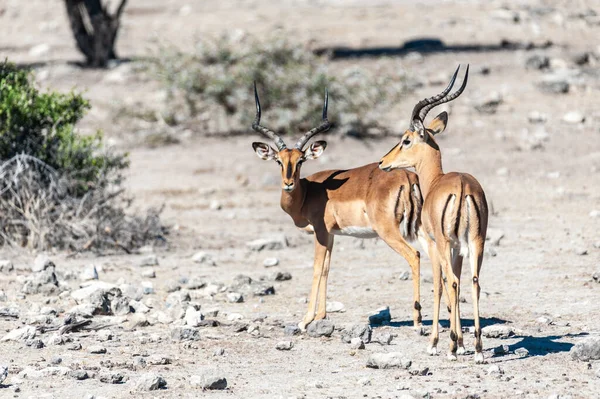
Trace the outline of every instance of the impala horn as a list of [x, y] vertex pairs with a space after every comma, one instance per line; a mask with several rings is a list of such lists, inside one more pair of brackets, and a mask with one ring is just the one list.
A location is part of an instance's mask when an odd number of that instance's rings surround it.
[[466, 86], [468, 80], [469, 64], [467, 64], [465, 75], [461, 87], [453, 93], [449, 95], [448, 94], [451, 90], [454, 84], [460, 68], [460, 64], [456, 70], [451, 79], [446, 89], [439, 94], [419, 101], [414, 107], [411, 118], [411, 128], [415, 127], [415, 123], [422, 125], [427, 113], [433, 108], [439, 105], [452, 101], [462, 94]]
[[253, 130], [264, 135], [272, 140], [273, 140], [279, 151], [281, 151], [287, 148], [286, 144], [281, 137], [271, 130], [267, 128], [260, 125], [261, 114], [261, 110], [258, 93], [257, 94], [256, 82], [254, 82], [254, 89], [256, 108], [256, 116], [253, 122], [252, 127]]
[[325, 92], [325, 96], [323, 109], [322, 116], [322, 121], [320, 125], [312, 129], [303, 135], [297, 142], [295, 146], [298, 150], [303, 150], [303, 148], [310, 139], [317, 134], [326, 131], [330, 129], [331, 125], [327, 118], [328, 100], [328, 91], [326, 88]]

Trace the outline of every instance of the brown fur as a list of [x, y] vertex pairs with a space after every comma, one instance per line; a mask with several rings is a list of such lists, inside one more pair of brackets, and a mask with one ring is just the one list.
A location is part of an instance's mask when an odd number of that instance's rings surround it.
[[415, 167], [419, 178], [424, 200], [421, 217], [422, 229], [421, 233], [427, 242], [428, 252], [432, 260], [434, 272], [434, 316], [430, 352], [436, 353], [439, 334], [438, 327], [440, 298], [442, 294], [442, 269], [446, 276], [449, 287], [451, 314], [451, 334], [450, 357], [456, 359], [457, 345], [464, 351], [459, 308], [460, 282], [463, 256], [469, 254], [473, 278], [472, 283], [474, 308], [476, 361], [483, 361], [480, 323], [479, 318], [479, 278], [487, 229], [488, 215], [487, 201], [483, 190], [477, 180], [469, 174], [452, 172], [445, 174], [442, 169], [441, 154], [433, 135], [444, 131], [447, 121], [447, 114], [443, 113], [434, 119], [425, 131], [418, 132], [407, 130], [403, 136], [401, 142], [382, 158], [379, 168], [386, 170], [402, 167]]
[[[375, 163], [348, 170], [329, 170], [316, 173], [305, 178], [300, 178], [301, 162], [305, 159], [319, 156], [327, 143], [315, 142], [304, 152], [298, 149], [284, 149], [277, 153], [272, 149], [268, 150], [260, 143], [254, 143], [255, 150], [260, 147], [257, 153], [262, 159], [276, 159], [281, 166], [282, 181], [281, 208], [291, 216], [296, 226], [306, 231], [315, 233], [315, 248], [313, 281], [307, 312], [299, 326], [304, 329], [311, 321], [324, 318], [326, 314], [326, 290], [334, 235], [340, 234], [358, 236], [373, 229], [372, 237], [379, 237], [408, 261], [412, 271], [414, 297], [413, 316], [415, 326], [421, 324], [420, 301], [420, 254], [405, 241], [416, 238], [422, 202], [416, 174], [405, 170], [399, 170], [389, 173], [382, 172]], [[406, 223], [405, 235], [401, 230]]]

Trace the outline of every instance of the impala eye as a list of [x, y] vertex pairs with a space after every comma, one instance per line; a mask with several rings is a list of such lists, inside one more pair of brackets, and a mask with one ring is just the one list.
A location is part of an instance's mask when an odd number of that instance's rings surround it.
[[410, 139], [406, 139], [403, 141], [403, 145], [405, 146], [409, 146], [411, 144], [411, 140]]

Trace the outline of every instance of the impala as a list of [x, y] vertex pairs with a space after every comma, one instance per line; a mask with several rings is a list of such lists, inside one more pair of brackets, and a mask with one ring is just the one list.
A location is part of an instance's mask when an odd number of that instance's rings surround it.
[[472, 274], [472, 294], [474, 310], [475, 338], [475, 362], [483, 362], [479, 306], [480, 287], [479, 278], [481, 268], [488, 221], [488, 209], [485, 194], [477, 180], [469, 174], [452, 172], [445, 174], [442, 169], [441, 154], [435, 136], [443, 132], [447, 125], [448, 115], [445, 111], [436, 116], [425, 128], [424, 120], [428, 112], [434, 107], [453, 100], [464, 91], [468, 78], [468, 64], [462, 86], [455, 92], [449, 95], [460, 68], [458, 67], [446, 89], [436, 96], [419, 101], [414, 108], [409, 129], [405, 131], [400, 142], [381, 159], [379, 166], [381, 170], [390, 171], [396, 168], [415, 167], [424, 199], [421, 216], [421, 235], [427, 243], [427, 249], [433, 264], [434, 286], [434, 311], [431, 341], [428, 350], [430, 354], [437, 354], [439, 309], [443, 283], [441, 274], [443, 269], [448, 285], [447, 289], [450, 299], [450, 351], [448, 355], [450, 360], [455, 360], [457, 353], [464, 353], [463, 339], [461, 330], [459, 304], [460, 282], [463, 257], [468, 255]]
[[256, 116], [251, 128], [274, 141], [277, 151], [265, 143], [255, 142], [251, 145], [260, 159], [274, 161], [281, 167], [282, 189], [280, 203], [283, 210], [288, 213], [297, 227], [315, 234], [313, 277], [307, 312], [299, 326], [303, 330], [314, 320], [323, 319], [326, 315], [326, 293], [334, 235], [343, 235], [364, 238], [380, 237], [393, 249], [405, 258], [411, 267], [414, 299], [413, 306], [413, 319], [415, 327], [421, 325], [420, 285], [420, 254], [406, 242], [417, 238], [422, 199], [416, 174], [402, 169], [389, 173], [382, 172], [375, 163], [348, 170], [329, 170], [319, 172], [304, 178], [299, 177], [303, 161], [319, 158], [328, 144], [324, 141], [316, 141], [305, 147], [309, 140], [317, 134], [328, 130], [331, 126], [327, 118], [328, 96], [326, 91], [321, 124], [304, 134], [292, 148], [288, 148], [282, 138], [271, 130], [260, 125], [261, 113], [259, 98], [255, 87]]

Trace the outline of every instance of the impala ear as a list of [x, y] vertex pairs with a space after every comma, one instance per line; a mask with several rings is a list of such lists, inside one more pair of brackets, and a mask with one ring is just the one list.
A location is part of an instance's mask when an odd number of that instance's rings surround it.
[[317, 141], [312, 143], [311, 143], [307, 150], [306, 150], [304, 155], [306, 159], [315, 159], [321, 156], [327, 146], [327, 142], [325, 141]]
[[423, 141], [427, 141], [428, 136], [425, 132], [425, 129], [421, 120], [417, 119], [415, 119], [411, 122], [410, 129], [410, 130], [416, 132]]
[[448, 115], [446, 111], [445, 111], [443, 112], [442, 112], [433, 119], [428, 126], [427, 129], [428, 132], [433, 135], [436, 135], [443, 132], [446, 128], [448, 120]]
[[252, 145], [253, 148], [258, 157], [264, 160], [271, 160], [275, 159], [277, 152], [271, 147], [268, 144], [260, 142], [253, 142]]

